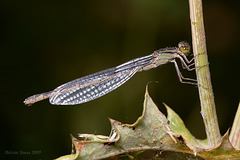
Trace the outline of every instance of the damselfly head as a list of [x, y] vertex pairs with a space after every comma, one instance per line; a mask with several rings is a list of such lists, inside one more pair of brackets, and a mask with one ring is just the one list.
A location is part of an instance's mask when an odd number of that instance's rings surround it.
[[183, 42], [179, 42], [178, 46], [180, 50], [183, 54], [187, 56], [190, 52], [190, 46], [187, 42], [181, 41]]

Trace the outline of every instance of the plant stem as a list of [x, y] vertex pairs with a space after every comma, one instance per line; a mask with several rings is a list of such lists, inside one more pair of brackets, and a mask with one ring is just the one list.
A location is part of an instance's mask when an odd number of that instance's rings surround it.
[[205, 126], [208, 143], [209, 147], [212, 147], [217, 145], [220, 141], [221, 137], [218, 124], [213, 93], [210, 75], [209, 66], [206, 47], [206, 43], [204, 25], [203, 21], [202, 2], [201, 0], [189, 0], [190, 12], [191, 26], [192, 32], [192, 36], [193, 52], [195, 57], [196, 55], [195, 62], [195, 66], [203, 66], [196, 69], [197, 80], [199, 85], [198, 90], [199, 88], [199, 92], [201, 107], [201, 115], [202, 115]]

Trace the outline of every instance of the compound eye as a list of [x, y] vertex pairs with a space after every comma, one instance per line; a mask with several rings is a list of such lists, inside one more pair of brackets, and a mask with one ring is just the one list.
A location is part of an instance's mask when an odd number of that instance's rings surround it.
[[178, 45], [181, 50], [183, 54], [188, 55], [190, 52], [190, 45], [186, 42], [182, 41], [184, 42], [180, 42], [179, 45]]

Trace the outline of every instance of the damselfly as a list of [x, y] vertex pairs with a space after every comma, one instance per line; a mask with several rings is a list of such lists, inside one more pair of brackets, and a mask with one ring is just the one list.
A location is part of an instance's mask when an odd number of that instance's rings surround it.
[[49, 98], [50, 104], [61, 105], [72, 105], [84, 103], [93, 100], [102, 96], [112, 91], [123, 84], [127, 81], [137, 72], [151, 69], [170, 62], [174, 63], [177, 73], [179, 79], [181, 83], [196, 84], [196, 80], [188, 78], [184, 78], [181, 73], [177, 64], [176, 59], [180, 59], [183, 69], [190, 71], [196, 68], [190, 69], [190, 66], [194, 65], [194, 63], [191, 64], [192, 60], [188, 60], [186, 56], [190, 53], [190, 45], [186, 42], [180, 42], [177, 47], [171, 47], [160, 49], [155, 51], [150, 55], [134, 59], [115, 67], [108, 69], [89, 75], [80, 78], [66, 83], [58, 87], [52, 91], [34, 95], [24, 100], [25, 105], [30, 105], [39, 101]]

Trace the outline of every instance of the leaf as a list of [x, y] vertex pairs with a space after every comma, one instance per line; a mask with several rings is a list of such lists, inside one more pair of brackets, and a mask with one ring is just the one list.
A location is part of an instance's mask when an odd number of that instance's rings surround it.
[[179, 116], [170, 108], [165, 104], [164, 104], [167, 109], [168, 115], [169, 125], [171, 129], [172, 129], [174, 133], [180, 136], [184, 139], [185, 143], [194, 153], [196, 156], [198, 152], [199, 157], [200, 156], [208, 159], [210, 157], [220, 159], [232, 159], [237, 158], [235, 159], [240, 159], [240, 152], [235, 150], [231, 145], [228, 140], [228, 132], [224, 135], [218, 145], [213, 147], [209, 147], [208, 145], [208, 141], [206, 140], [200, 140], [195, 138], [189, 131], [185, 126], [183, 122]]
[[235, 117], [233, 125], [231, 131], [230, 136], [229, 138], [232, 145], [235, 149], [240, 150], [240, 103], [239, 103], [237, 111]]
[[[59, 160], [82, 159], [102, 159], [106, 158], [117, 159], [121, 158], [130, 159], [160, 159], [168, 157], [171, 157], [170, 159], [191, 159], [201, 159], [200, 157], [207, 159], [216, 158], [222, 159], [231, 157], [232, 158], [236, 158], [239, 156], [239, 152], [233, 149], [228, 141], [228, 132], [223, 137], [219, 145], [211, 148], [208, 145], [207, 140], [198, 140], [188, 131], [180, 117], [171, 109], [166, 105], [168, 113], [168, 120], [158, 109], [149, 95], [146, 88], [143, 112], [134, 124], [123, 124], [113, 119], [109, 119], [112, 127], [112, 130], [109, 137], [106, 136], [89, 134], [80, 134], [79, 136], [81, 140], [78, 140], [72, 136], [72, 140], [76, 151], [72, 154], [60, 157]], [[171, 156], [175, 155], [175, 158]], [[165, 152], [170, 151], [172, 152]]]
[[170, 123], [169, 124], [170, 128], [172, 129], [174, 133], [180, 136], [184, 139], [187, 146], [193, 151], [196, 156], [197, 152], [201, 151], [205, 149], [209, 149], [209, 147], [207, 143], [207, 140], [199, 140], [195, 138], [185, 126], [181, 118], [169, 107], [165, 104], [164, 104], [167, 110], [168, 114], [168, 119]]
[[204, 152], [200, 152], [201, 156], [206, 157], [206, 159], [213, 159], [224, 160], [228, 159], [235, 160], [239, 160], [240, 158], [240, 151], [235, 150], [231, 145], [229, 141], [229, 132], [227, 131], [225, 135], [222, 137], [221, 141], [218, 146], [214, 149], [207, 151], [207, 150]]

